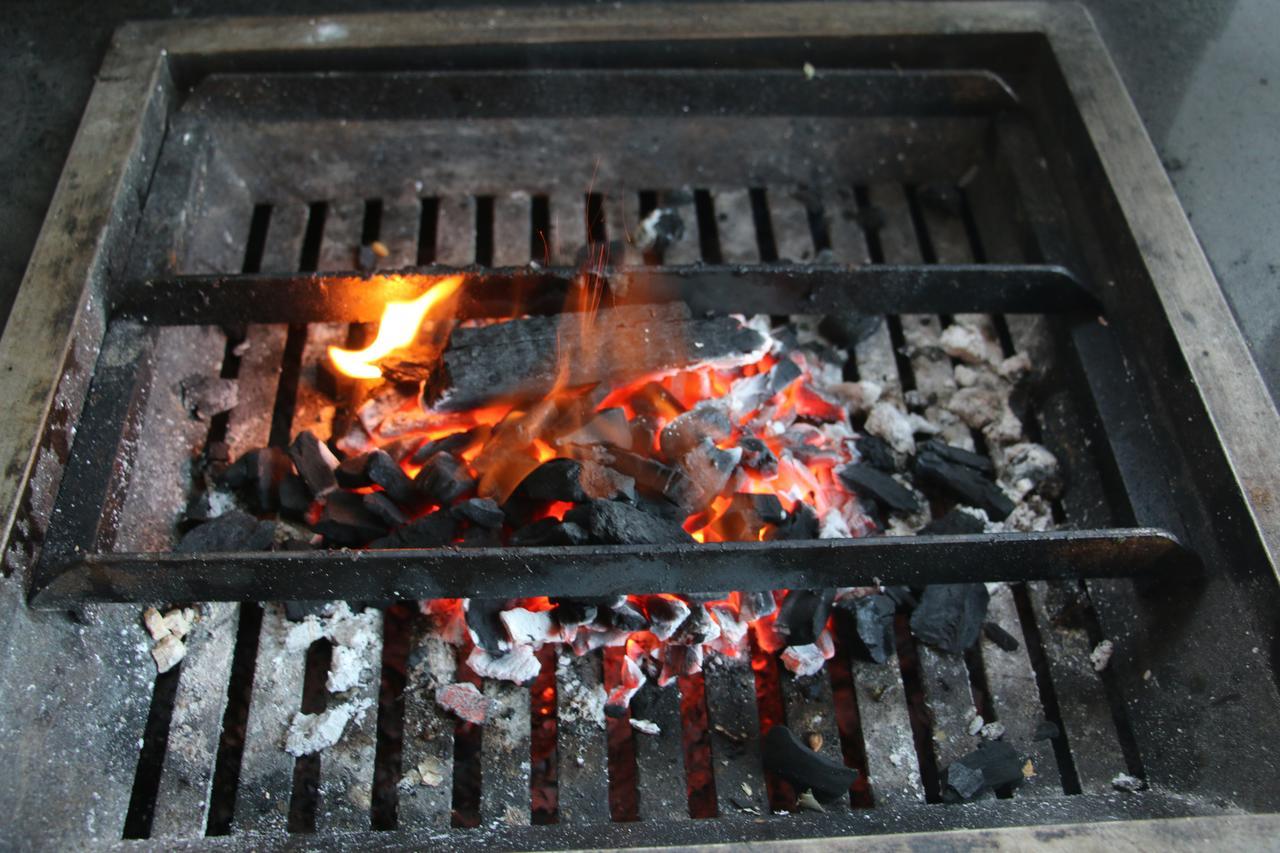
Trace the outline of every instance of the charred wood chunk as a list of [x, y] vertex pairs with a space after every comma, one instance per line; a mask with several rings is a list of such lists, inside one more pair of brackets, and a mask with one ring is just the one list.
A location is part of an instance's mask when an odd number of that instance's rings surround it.
[[440, 452], [429, 458], [414, 480], [415, 485], [424, 498], [438, 505], [447, 505], [476, 487], [476, 482], [467, 469], [466, 463], [446, 452]]
[[772, 494], [736, 493], [723, 513], [711, 523], [710, 528], [722, 541], [757, 541], [760, 533], [766, 526], [783, 524], [787, 516], [778, 497]]
[[932, 451], [922, 451], [916, 456], [915, 473], [918, 482], [927, 483], [946, 489], [964, 503], [984, 510], [992, 520], [1003, 520], [1013, 511], [1014, 503], [996, 484], [973, 468], [952, 462]]
[[547, 517], [521, 527], [512, 535], [511, 542], [513, 546], [533, 547], [587, 544], [591, 540], [590, 534], [577, 523], [570, 521], [562, 521], [553, 517]]
[[901, 484], [890, 474], [868, 464], [855, 463], [846, 466], [838, 472], [838, 476], [845, 486], [862, 497], [872, 498], [889, 510], [908, 514], [918, 512], [921, 507], [918, 498], [912, 491]]
[[439, 510], [396, 529], [391, 534], [370, 542], [370, 548], [406, 549], [442, 547], [451, 543], [455, 536], [457, 527], [456, 522], [448, 511]]
[[969, 468], [984, 474], [994, 475], [995, 471], [993, 462], [989, 457], [966, 450], [962, 448], [947, 444], [937, 439], [929, 439], [918, 446], [918, 452], [922, 453], [931, 452], [949, 462]]
[[305, 519], [313, 501], [310, 492], [302, 478], [293, 473], [289, 473], [280, 482], [278, 492], [279, 511], [284, 517], [299, 520]]
[[943, 515], [933, 520], [917, 532], [922, 535], [930, 534], [935, 535], [961, 535], [983, 533], [984, 525], [980, 519], [971, 513], [954, 508]]
[[710, 360], [747, 360], [764, 350], [765, 336], [730, 317], [692, 317], [683, 302], [603, 308], [590, 317], [572, 314], [527, 317], [490, 325], [455, 329], [436, 367], [419, 378], [428, 380], [424, 398], [427, 408], [438, 411], [462, 411], [498, 401], [518, 402], [544, 399], [557, 388], [576, 388], [599, 384], [622, 385], [652, 373], [675, 369]]
[[937, 584], [927, 586], [910, 620], [910, 627], [913, 635], [945, 652], [959, 654], [973, 645], [977, 640], [985, 618], [989, 595], [983, 583]]
[[562, 458], [545, 461], [522, 480], [513, 493], [511, 498], [532, 502], [545, 502], [560, 501], [578, 503], [594, 500], [635, 500], [635, 482], [632, 478], [593, 462]]
[[857, 638], [859, 642], [857, 651], [875, 663], [885, 663], [896, 651], [894, 625], [896, 603], [890, 596], [876, 593], [841, 602], [847, 609], [852, 610], [855, 620]]
[[633, 436], [631, 427], [622, 408], [615, 407], [600, 411], [579, 427], [559, 437], [556, 441], [556, 445], [582, 445], [609, 444], [626, 449], [631, 449]]
[[257, 529], [259, 522], [254, 516], [239, 510], [232, 510], [193, 528], [182, 537], [175, 550], [179, 553], [189, 554], [231, 552], [244, 550]]
[[799, 646], [815, 643], [827, 624], [834, 599], [834, 590], [790, 590], [781, 604], [775, 626], [778, 633], [787, 638], [789, 645]]
[[384, 493], [376, 492], [362, 495], [362, 498], [365, 508], [384, 522], [387, 527], [392, 528], [407, 524], [409, 520], [393, 500]]
[[470, 598], [465, 605], [465, 619], [475, 644], [491, 654], [500, 654], [507, 650], [510, 646], [500, 614], [511, 604], [507, 599], [484, 599]]
[[767, 444], [761, 439], [755, 436], [747, 435], [740, 439], [737, 447], [742, 450], [741, 464], [744, 469], [765, 478], [770, 478], [778, 474], [778, 460]]
[[455, 519], [467, 521], [478, 527], [494, 530], [499, 530], [503, 525], [506, 516], [496, 502], [489, 498], [472, 498], [453, 506], [450, 511]]
[[309, 431], [303, 431], [297, 435], [287, 451], [298, 473], [306, 483], [314, 496], [323, 497], [338, 487], [335, 471], [340, 463], [328, 447]]
[[820, 526], [819, 519], [815, 511], [806, 504], [797, 503], [788, 516], [785, 522], [775, 527], [772, 539], [781, 541], [792, 540], [809, 540], [818, 538]]
[[944, 802], [970, 801], [984, 792], [1017, 787], [1026, 779], [1023, 773], [1024, 759], [1014, 747], [1002, 740], [984, 742], [974, 751], [956, 760], [944, 770]]
[[467, 450], [482, 444], [488, 440], [492, 433], [492, 427], [487, 425], [481, 425], [465, 431], [453, 433], [434, 440], [429, 440], [422, 444], [412, 453], [411, 460], [413, 464], [421, 465], [437, 453], [443, 452], [458, 456]]
[[363, 495], [337, 490], [336, 486], [327, 497], [319, 520], [313, 527], [330, 543], [346, 546], [362, 545], [384, 535], [388, 529], [388, 525], [365, 506]]
[[731, 434], [733, 426], [726, 412], [717, 406], [710, 404], [704, 404], [673, 418], [661, 432], [659, 442], [662, 454], [669, 461], [677, 460], [707, 440], [713, 442], [726, 438]]
[[859, 436], [856, 440], [856, 447], [861, 458], [867, 465], [891, 474], [897, 470], [897, 466], [892, 449], [884, 439], [878, 436], [867, 434]]
[[858, 772], [811, 749], [790, 729], [783, 725], [774, 725], [769, 729], [762, 741], [763, 761], [765, 769], [780, 776], [789, 782], [799, 791], [810, 790], [819, 803], [831, 803], [848, 796], [849, 789], [858, 777]]
[[692, 537], [676, 522], [666, 520], [646, 512], [634, 506], [620, 502], [596, 500], [576, 507], [565, 514], [564, 520], [576, 524], [586, 531], [591, 542], [602, 544], [678, 544], [692, 542]]
[[1020, 645], [1017, 639], [997, 623], [988, 621], [983, 624], [983, 634], [996, 645], [1005, 651], [1010, 652], [1017, 651]]
[[818, 331], [829, 341], [837, 346], [849, 350], [874, 334], [884, 322], [883, 316], [862, 314], [854, 312], [843, 312], [824, 316], [818, 327]]

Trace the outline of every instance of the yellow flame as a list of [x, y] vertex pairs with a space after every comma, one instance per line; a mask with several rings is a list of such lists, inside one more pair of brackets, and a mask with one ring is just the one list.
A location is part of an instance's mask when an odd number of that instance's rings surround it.
[[345, 375], [361, 379], [379, 379], [383, 372], [373, 363], [394, 351], [412, 342], [429, 311], [452, 297], [463, 283], [463, 276], [456, 275], [442, 279], [417, 298], [406, 302], [390, 302], [385, 306], [376, 339], [364, 349], [353, 351], [330, 345], [328, 351], [329, 357], [336, 368]]

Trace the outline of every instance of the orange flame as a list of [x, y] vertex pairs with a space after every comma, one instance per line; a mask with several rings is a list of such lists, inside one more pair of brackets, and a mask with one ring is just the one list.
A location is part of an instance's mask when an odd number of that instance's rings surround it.
[[334, 346], [329, 347], [328, 354], [335, 367], [343, 374], [360, 379], [379, 379], [383, 373], [374, 363], [392, 352], [413, 342], [421, 325], [433, 307], [439, 306], [454, 296], [463, 283], [463, 276], [456, 275], [441, 279], [415, 300], [404, 302], [389, 301], [384, 309], [377, 335], [373, 343], [361, 350], [353, 351]]

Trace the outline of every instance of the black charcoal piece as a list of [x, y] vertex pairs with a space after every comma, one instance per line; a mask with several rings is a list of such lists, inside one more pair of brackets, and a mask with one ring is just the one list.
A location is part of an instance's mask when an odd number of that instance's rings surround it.
[[741, 462], [742, 467], [751, 472], [767, 478], [775, 476], [778, 471], [778, 460], [766, 443], [760, 438], [748, 435], [740, 439], [737, 446], [743, 451]]
[[993, 643], [1005, 651], [1011, 652], [1019, 650], [1020, 645], [1017, 639], [998, 624], [989, 621], [984, 623], [983, 628], [984, 635]]
[[666, 520], [631, 505], [614, 501], [602, 501], [596, 500], [576, 507], [566, 513], [564, 520], [578, 525], [587, 532], [591, 542], [602, 544], [679, 544], [693, 541], [692, 537], [676, 522]]
[[323, 600], [300, 600], [298, 601], [288, 601], [284, 602], [285, 611], [287, 619], [292, 622], [299, 622], [310, 616], [318, 616], [322, 615], [326, 606], [330, 602]]
[[355, 489], [367, 487], [374, 485], [369, 469], [374, 453], [380, 451], [372, 451], [347, 458], [341, 462], [334, 472], [336, 481], [341, 488], [348, 489]]
[[306, 483], [314, 496], [323, 497], [338, 487], [334, 471], [340, 463], [330, 449], [313, 434], [309, 431], [302, 431], [295, 438], [287, 451], [298, 473]]
[[591, 500], [635, 500], [635, 482], [632, 478], [597, 463], [563, 458], [545, 461], [524, 478], [512, 494], [513, 500], [533, 503], [559, 501], [579, 503]]
[[467, 521], [476, 526], [493, 530], [497, 530], [501, 528], [505, 520], [505, 516], [502, 510], [492, 498], [472, 498], [453, 506], [450, 511], [454, 518]]
[[368, 474], [374, 485], [381, 487], [388, 498], [401, 507], [411, 506], [421, 500], [413, 482], [388, 453], [382, 450], [375, 450], [370, 455]]
[[388, 525], [365, 506], [362, 495], [339, 490], [335, 488], [326, 498], [319, 520], [313, 527], [330, 543], [347, 546], [363, 545], [386, 533]]
[[1003, 520], [1013, 511], [1014, 504], [997, 485], [973, 468], [952, 462], [931, 451], [922, 451], [917, 456], [914, 469], [918, 483], [928, 483], [947, 489], [963, 503], [985, 510], [992, 520]]
[[504, 544], [500, 530], [489, 529], [481, 527], [473, 526], [465, 530], [462, 536], [461, 547], [472, 548], [493, 548], [500, 547]]
[[920, 511], [920, 502], [914, 493], [884, 471], [869, 464], [857, 463], [845, 466], [838, 473], [840, 480], [852, 491], [863, 497], [872, 498], [889, 510], [905, 513], [914, 513]]
[[508, 609], [509, 601], [505, 599], [482, 599], [472, 598], [467, 601], [465, 609], [465, 619], [475, 644], [491, 654], [502, 654], [508, 644], [506, 631], [500, 617], [501, 612]]
[[561, 626], [576, 626], [594, 622], [598, 614], [598, 608], [596, 604], [580, 599], [561, 597], [552, 597], [552, 618]]
[[283, 450], [275, 447], [266, 447], [246, 452], [222, 473], [220, 482], [230, 488], [240, 491], [255, 512], [271, 512], [278, 508], [278, 485], [291, 470], [292, 464]]
[[437, 453], [443, 452], [456, 456], [468, 449], [487, 440], [492, 431], [492, 426], [477, 426], [470, 430], [450, 434], [435, 440], [429, 440], [418, 447], [412, 454], [411, 461], [415, 464], [421, 465]]
[[652, 210], [641, 222], [635, 234], [636, 247], [643, 252], [655, 251], [660, 252], [684, 238], [686, 229], [683, 219], [676, 208], [664, 207]]
[[244, 543], [243, 549], [247, 551], [273, 551], [278, 550], [278, 546], [288, 537], [287, 529], [277, 521], [264, 520], [259, 522]]
[[950, 535], [977, 534], [984, 532], [984, 525], [982, 521], [970, 512], [966, 512], [957, 508], [953, 508], [943, 515], [935, 519], [920, 529], [919, 535]]
[[851, 349], [874, 334], [883, 323], [883, 315], [870, 315], [853, 312], [845, 312], [836, 314], [827, 314], [818, 326], [818, 331], [830, 342], [844, 349]]
[[647, 617], [637, 608], [629, 602], [625, 602], [606, 611], [598, 611], [598, 618], [602, 624], [628, 631], [636, 631], [646, 629], [649, 624]]
[[862, 461], [868, 465], [887, 473], [894, 473], [897, 469], [896, 461], [892, 449], [886, 441], [878, 436], [867, 434], [857, 437], [855, 444]]
[[519, 528], [511, 537], [512, 546], [537, 547], [587, 544], [590, 540], [589, 533], [578, 524], [568, 520], [562, 521], [552, 517], [547, 517]]
[[230, 497], [224, 494], [201, 492], [191, 499], [183, 513], [184, 521], [198, 523], [210, 520], [221, 514], [218, 509], [218, 505], [225, 501], [232, 501]]
[[281, 514], [288, 518], [299, 520], [304, 519], [311, 506], [313, 501], [309, 490], [302, 479], [297, 474], [289, 473], [280, 481], [278, 502]]
[[834, 599], [834, 590], [790, 590], [781, 604], [775, 626], [778, 633], [788, 639], [788, 644], [794, 646], [813, 644], [826, 626]]
[[727, 599], [730, 594], [726, 591], [716, 591], [712, 592], [682, 593], [678, 596], [687, 603], [694, 604], [705, 604], [716, 601], [721, 601]]
[[447, 510], [439, 510], [399, 528], [390, 534], [369, 543], [369, 548], [401, 549], [442, 547], [451, 543], [456, 536], [456, 522]]
[[237, 510], [232, 510], [193, 528], [182, 537], [175, 550], [179, 553], [192, 554], [230, 552], [244, 550], [247, 543], [257, 529], [258, 521], [253, 515]]
[[653, 632], [658, 638], [664, 640], [670, 638], [687, 618], [691, 612], [691, 608], [682, 601], [673, 597], [658, 595], [645, 596], [644, 604], [645, 610]]
[[632, 698], [629, 706], [632, 719], [648, 719], [661, 697], [663, 688], [654, 680], [650, 679], [645, 682], [636, 692]]
[[771, 592], [738, 592], [739, 610], [739, 615], [742, 620], [749, 622], [771, 615], [777, 610], [776, 600]]
[[968, 801], [986, 791], [1019, 786], [1024, 780], [1023, 770], [1024, 760], [1017, 750], [1006, 741], [984, 741], [975, 751], [955, 760], [944, 772], [945, 787], [943, 797], [946, 802]]
[[663, 498], [650, 498], [643, 495], [638, 495], [636, 505], [640, 509], [660, 518], [681, 523], [687, 518], [688, 514], [683, 508]]
[[819, 520], [815, 511], [805, 503], [797, 503], [783, 524], [776, 526], [772, 539], [781, 541], [792, 540], [810, 540], [818, 538], [819, 528]]
[[1050, 740], [1057, 739], [1061, 734], [1060, 728], [1054, 722], [1047, 720], [1041, 720], [1037, 725], [1034, 731], [1033, 740]]
[[465, 463], [447, 452], [439, 452], [429, 458], [414, 480], [416, 487], [427, 500], [442, 506], [447, 505], [475, 487], [475, 480], [470, 474]]
[[758, 541], [759, 533], [768, 525], [778, 525], [786, 522], [786, 514], [779, 499], [774, 494], [735, 493], [722, 514], [713, 521], [710, 527], [721, 541]]
[[396, 503], [385, 494], [380, 492], [375, 492], [362, 495], [364, 507], [384, 522], [386, 526], [392, 528], [407, 524], [409, 520], [404, 514]]
[[977, 641], [985, 617], [989, 596], [985, 585], [981, 583], [963, 584], [934, 584], [926, 587], [918, 605], [910, 618], [910, 629], [915, 636], [943, 651], [954, 654], [962, 653]]
[[717, 406], [709, 404], [702, 404], [670, 421], [662, 430], [659, 437], [660, 450], [666, 459], [673, 462], [679, 459], [707, 439], [714, 441], [726, 438], [731, 434], [733, 426], [727, 414]]
[[918, 453], [931, 452], [952, 463], [966, 467], [987, 475], [993, 475], [995, 471], [993, 462], [989, 457], [955, 446], [946, 444], [938, 439], [929, 439], [918, 446]]
[[615, 407], [600, 411], [576, 429], [558, 438], [555, 443], [560, 446], [571, 445], [580, 445], [587, 446], [599, 444], [609, 444], [625, 449], [632, 448], [633, 435], [631, 426], [628, 422], [623, 409]]
[[858, 772], [811, 749], [788, 727], [781, 725], [773, 725], [763, 738], [762, 747], [764, 768], [784, 778], [799, 791], [809, 790], [820, 803], [831, 803], [848, 796], [849, 790], [858, 777]]
[[919, 604], [916, 597], [908, 586], [900, 585], [895, 586], [886, 586], [882, 587], [883, 594], [888, 595], [899, 607], [913, 609]]
[[894, 623], [896, 604], [888, 595], [874, 594], [855, 599], [853, 608], [856, 624], [856, 633], [865, 653], [873, 662], [884, 664], [896, 651]]

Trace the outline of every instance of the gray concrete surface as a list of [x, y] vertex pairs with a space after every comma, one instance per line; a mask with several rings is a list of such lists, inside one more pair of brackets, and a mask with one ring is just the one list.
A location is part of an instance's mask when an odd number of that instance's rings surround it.
[[[1280, 175], [1280, 0], [1086, 0], [1173, 180], [1274, 397], [1280, 392], [1280, 205], [1276, 190]], [[123, 0], [111, 3], [76, 3], [63, 0], [21, 0], [4, 4], [0, 22], [0, 114], [7, 125], [0, 139], [0, 315], [6, 318], [113, 28], [130, 18], [194, 17], [235, 14], [291, 14], [367, 10], [377, 5], [343, 0], [316, 3], [299, 0]], [[383, 4], [398, 8], [452, 5], [438, 2]]]

